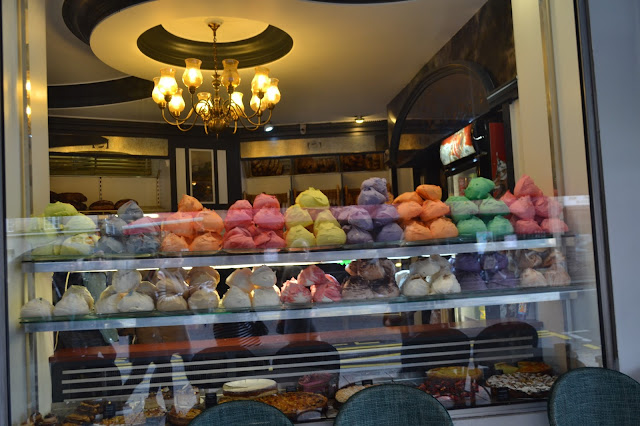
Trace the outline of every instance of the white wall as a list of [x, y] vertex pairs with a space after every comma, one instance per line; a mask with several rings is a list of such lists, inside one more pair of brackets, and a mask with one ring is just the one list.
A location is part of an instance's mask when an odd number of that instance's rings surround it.
[[640, 197], [633, 188], [638, 180], [638, 167], [640, 156], [640, 147], [637, 124], [640, 118], [640, 3], [636, 0], [589, 0], [590, 9], [593, 55], [601, 146], [601, 158], [603, 169], [604, 191], [610, 252], [614, 307], [617, 332], [618, 352], [621, 371], [640, 381], [640, 335], [638, 331], [640, 290], [640, 285], [637, 268], [637, 258], [640, 247], [640, 235], [635, 224], [640, 210]]

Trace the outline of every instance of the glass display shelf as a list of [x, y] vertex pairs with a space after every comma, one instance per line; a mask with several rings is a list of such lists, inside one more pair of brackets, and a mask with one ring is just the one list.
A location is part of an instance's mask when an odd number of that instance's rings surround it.
[[99, 315], [93, 314], [74, 316], [56, 316], [49, 318], [22, 318], [21, 322], [25, 332], [70, 331], [121, 328], [133, 328], [244, 322], [321, 318], [359, 315], [382, 314], [476, 306], [487, 306], [518, 303], [529, 303], [564, 300], [576, 297], [580, 293], [596, 291], [594, 283], [583, 283], [562, 287], [519, 288], [458, 293], [412, 298], [403, 296], [390, 299], [351, 301], [302, 305], [286, 305], [274, 308], [266, 308], [226, 310], [221, 308], [205, 311], [182, 311], [164, 312], [156, 311]]
[[253, 265], [263, 265], [275, 266], [292, 264], [299, 265], [357, 259], [384, 258], [397, 259], [437, 254], [442, 255], [449, 254], [547, 248], [556, 247], [575, 237], [569, 236], [562, 237], [549, 235], [529, 237], [510, 235], [498, 241], [457, 238], [416, 242], [403, 242], [399, 244], [379, 243], [370, 243], [358, 245], [325, 246], [308, 249], [285, 249], [223, 250], [212, 252], [172, 252], [136, 255], [132, 254], [77, 256], [32, 256], [28, 254], [23, 256], [22, 268], [24, 273], [52, 272], [108, 271], [128, 269], [148, 269], [211, 266], [218, 268], [235, 268]]

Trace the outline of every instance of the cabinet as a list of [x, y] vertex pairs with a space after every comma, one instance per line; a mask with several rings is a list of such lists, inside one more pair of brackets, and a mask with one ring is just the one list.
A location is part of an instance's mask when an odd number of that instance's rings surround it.
[[[302, 377], [321, 374], [334, 378], [333, 388], [326, 391], [329, 401], [327, 409], [295, 418], [298, 422], [332, 418], [340, 405], [335, 398], [335, 390], [357, 384], [396, 382], [431, 390], [425, 371], [444, 366], [463, 366], [482, 370], [482, 379], [462, 387], [458, 396], [440, 396], [449, 409], [520, 410], [513, 404], [527, 402], [541, 404], [541, 398], [507, 398], [495, 396], [485, 380], [498, 372], [495, 363], [515, 364], [524, 360], [548, 363], [556, 375], [591, 356], [593, 364], [601, 352], [592, 349], [588, 356], [575, 351], [576, 343], [590, 338], [579, 334], [572, 325], [573, 310], [595, 297], [595, 278], [577, 274], [569, 286], [496, 289], [445, 294], [289, 305], [250, 309], [213, 309], [201, 311], [126, 313], [103, 315], [93, 314], [71, 317], [25, 318], [20, 321], [25, 332], [29, 334], [33, 359], [43, 359], [33, 335], [77, 336], [75, 343], [45, 355], [50, 371], [40, 370], [32, 380], [36, 388], [51, 389], [51, 411], [63, 415], [84, 400], [111, 401], [131, 408], [164, 391], [167, 410], [185, 388], [199, 390], [202, 403], [206, 392], [216, 392], [220, 398], [223, 383], [243, 378], [275, 380], [281, 392], [303, 388], [299, 381]], [[75, 258], [25, 256], [21, 267], [33, 286], [33, 276], [76, 271], [107, 272], [128, 269], [149, 270], [214, 266], [223, 277], [217, 291], [225, 292], [224, 278], [230, 271], [246, 266], [267, 265], [277, 272], [278, 286], [306, 266], [314, 263], [343, 282], [345, 260], [391, 258], [398, 270], [408, 269], [415, 260], [437, 254], [449, 259], [465, 253], [501, 253], [540, 252], [556, 248], [567, 256], [570, 272], [585, 255], [582, 235], [544, 235], [528, 238], [510, 236], [498, 241], [473, 241], [460, 238], [417, 243], [373, 244], [307, 249], [222, 251], [209, 253]], [[497, 307], [498, 314], [491, 316], [487, 307]], [[485, 312], [476, 317], [464, 308]], [[502, 312], [510, 306], [515, 315]], [[113, 343], [105, 343], [109, 332]]]

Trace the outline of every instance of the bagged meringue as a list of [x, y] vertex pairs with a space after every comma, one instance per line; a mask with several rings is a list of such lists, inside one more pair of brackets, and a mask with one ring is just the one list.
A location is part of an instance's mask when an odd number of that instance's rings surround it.
[[142, 279], [140, 272], [136, 270], [119, 270], [114, 272], [112, 278], [112, 283], [114, 290], [118, 293], [127, 293], [132, 290], [135, 290], [140, 283]]
[[312, 299], [311, 292], [308, 287], [297, 282], [297, 281], [294, 277], [284, 283], [281, 290], [280, 299], [282, 303], [291, 304], [306, 304], [311, 303]]
[[120, 300], [117, 304], [118, 311], [123, 312], [138, 312], [151, 311], [155, 308], [153, 299], [149, 296], [145, 294], [140, 293], [136, 291], [131, 291], [123, 297]]
[[111, 294], [106, 294], [106, 296], [101, 296], [95, 304], [95, 309], [97, 314], [114, 314], [120, 312], [118, 308], [118, 304], [125, 294], [113, 293]]
[[42, 298], [34, 298], [26, 303], [21, 309], [20, 314], [20, 318], [48, 318], [52, 316], [54, 311], [54, 306], [48, 301]]
[[204, 208], [202, 211], [198, 212], [194, 218], [193, 227], [196, 232], [211, 232], [216, 233], [221, 235], [224, 230], [224, 224], [223, 220], [217, 212]]
[[177, 235], [172, 233], [168, 233], [162, 241], [160, 249], [164, 252], [174, 252], [189, 251], [189, 246], [183, 237]]
[[462, 290], [459, 283], [454, 275], [450, 273], [445, 273], [437, 278], [432, 284], [432, 293], [437, 294], [458, 293]]
[[431, 286], [422, 276], [418, 275], [411, 275], [403, 282], [401, 290], [402, 294], [408, 297], [422, 297], [430, 294], [431, 290]]
[[520, 278], [521, 280], [520, 285], [523, 287], [544, 287], [549, 285], [545, 278], [543, 274], [536, 270], [529, 268], [524, 270], [521, 274]]
[[189, 309], [193, 310], [208, 309], [213, 309], [218, 307], [220, 303], [220, 299], [218, 294], [215, 289], [207, 286], [202, 286], [196, 291], [191, 294], [188, 300], [188, 305]]
[[317, 285], [326, 283], [327, 279], [324, 271], [319, 267], [315, 265], [310, 265], [303, 269], [298, 275], [296, 280], [298, 284], [309, 287], [312, 285]]
[[164, 312], [177, 311], [187, 310], [188, 306], [187, 302], [181, 294], [166, 294], [159, 297], [157, 303], [157, 309]]

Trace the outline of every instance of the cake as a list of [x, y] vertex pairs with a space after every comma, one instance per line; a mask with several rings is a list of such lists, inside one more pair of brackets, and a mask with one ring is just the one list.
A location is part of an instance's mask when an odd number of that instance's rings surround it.
[[274, 380], [266, 379], [244, 379], [225, 383], [224, 382], [222, 389], [224, 396], [231, 397], [235, 399], [254, 399], [260, 397], [276, 394], [277, 392], [277, 385]]
[[497, 393], [498, 389], [503, 388], [508, 388], [510, 397], [515, 398], [542, 398], [547, 396], [551, 388], [557, 377], [545, 374], [527, 373], [517, 372], [512, 374], [495, 375], [486, 380], [486, 384], [491, 387], [493, 394]]

